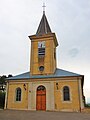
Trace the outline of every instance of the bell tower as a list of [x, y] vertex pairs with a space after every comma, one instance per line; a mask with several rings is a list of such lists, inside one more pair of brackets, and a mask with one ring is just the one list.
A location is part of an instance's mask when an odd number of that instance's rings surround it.
[[34, 35], [29, 36], [29, 37], [31, 41], [31, 53], [30, 68], [30, 75], [43, 75], [54, 74], [57, 65], [56, 64], [56, 48], [58, 45], [57, 39], [55, 33], [52, 33], [52, 32], [48, 23], [45, 13], [45, 11], [43, 11], [43, 15], [38, 28], [36, 34]]

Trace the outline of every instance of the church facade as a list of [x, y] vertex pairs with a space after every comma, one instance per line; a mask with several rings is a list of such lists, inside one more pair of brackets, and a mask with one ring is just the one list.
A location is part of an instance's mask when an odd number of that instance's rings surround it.
[[33, 35], [29, 36], [29, 37], [31, 41], [31, 52], [30, 67], [30, 71], [7, 79], [7, 86], [5, 104], [5, 109], [9, 109], [26, 110], [32, 110], [37, 111], [35, 110], [54, 111], [80, 111], [84, 108], [83, 93], [84, 76], [82, 75], [71, 72], [61, 69], [57, 68], [56, 49], [58, 45], [58, 42], [55, 33], [52, 33], [48, 22], [44, 11], [43, 14], [43, 15], [36, 33], [37, 34]]

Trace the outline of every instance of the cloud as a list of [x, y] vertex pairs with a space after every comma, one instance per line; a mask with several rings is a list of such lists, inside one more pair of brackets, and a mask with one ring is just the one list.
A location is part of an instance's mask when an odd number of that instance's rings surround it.
[[70, 57], [74, 58], [75, 57], [79, 54], [79, 49], [77, 48], [73, 48], [71, 49], [70, 49], [68, 53]]

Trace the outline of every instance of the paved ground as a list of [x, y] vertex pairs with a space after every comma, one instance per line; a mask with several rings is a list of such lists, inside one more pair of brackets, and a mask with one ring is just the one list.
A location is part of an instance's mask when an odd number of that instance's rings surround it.
[[0, 120], [90, 120], [90, 113], [74, 113], [60, 112], [50, 112], [36, 111], [37, 112], [29, 111], [23, 111], [9, 110], [0, 110]]

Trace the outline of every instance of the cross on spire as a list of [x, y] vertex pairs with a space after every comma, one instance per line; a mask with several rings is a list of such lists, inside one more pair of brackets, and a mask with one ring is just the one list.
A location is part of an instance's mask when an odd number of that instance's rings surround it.
[[43, 14], [45, 14], [45, 7], [46, 7], [44, 2], [42, 8], [43, 6]]

